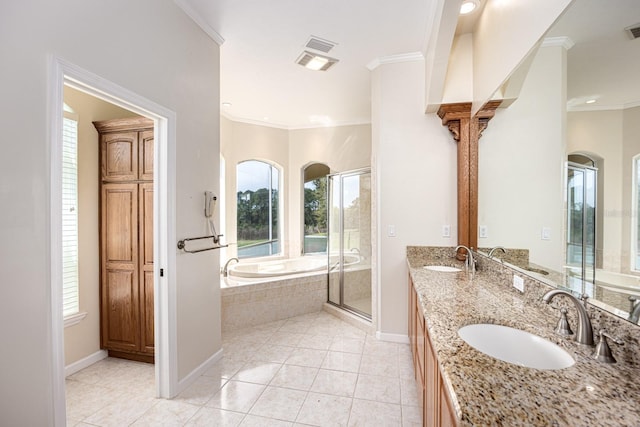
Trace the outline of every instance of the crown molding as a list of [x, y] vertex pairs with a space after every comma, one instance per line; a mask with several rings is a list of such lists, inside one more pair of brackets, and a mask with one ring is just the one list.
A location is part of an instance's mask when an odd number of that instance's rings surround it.
[[410, 52], [406, 53], [381, 57], [376, 58], [365, 66], [371, 71], [372, 71], [381, 65], [395, 63], [407, 62], [424, 60], [424, 55], [420, 52]]
[[206, 22], [199, 12], [198, 12], [189, 4], [187, 0], [173, 0], [183, 11], [186, 14], [204, 31], [210, 38], [220, 46], [225, 42], [225, 39], [212, 27]]
[[565, 36], [558, 37], [549, 37], [544, 39], [540, 47], [562, 47], [567, 50], [571, 49], [576, 43], [570, 38]]

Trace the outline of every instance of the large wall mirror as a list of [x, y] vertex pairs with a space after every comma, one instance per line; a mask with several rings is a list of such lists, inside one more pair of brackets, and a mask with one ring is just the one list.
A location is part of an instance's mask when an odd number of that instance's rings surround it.
[[499, 110], [479, 143], [479, 247], [502, 246], [529, 250], [529, 264], [519, 266], [526, 272], [551, 283], [588, 295], [593, 303], [636, 324], [640, 315], [640, 221], [638, 217], [640, 198], [639, 162], [640, 156], [640, 79], [636, 76], [640, 65], [640, 39], [635, 39], [630, 28], [640, 26], [640, 3], [636, 0], [618, 0], [611, 2], [596, 0], [575, 0], [549, 31], [541, 45], [521, 67], [526, 67], [526, 77], [515, 102], [507, 108]]

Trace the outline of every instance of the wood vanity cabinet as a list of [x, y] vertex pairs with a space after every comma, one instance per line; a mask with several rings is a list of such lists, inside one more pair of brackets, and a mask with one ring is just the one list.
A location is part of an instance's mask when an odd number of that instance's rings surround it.
[[100, 289], [101, 347], [109, 351], [109, 355], [153, 363], [154, 354], [153, 231], [153, 121], [145, 118], [129, 118], [125, 119], [93, 122], [100, 135], [100, 253]]
[[411, 277], [409, 277], [409, 324], [409, 336], [413, 359], [415, 377], [418, 391], [418, 397], [422, 407], [422, 414], [423, 426], [432, 427], [438, 426], [449, 427], [457, 427], [457, 419], [451, 403], [449, 394], [442, 380], [436, 354], [432, 346], [421, 305]]

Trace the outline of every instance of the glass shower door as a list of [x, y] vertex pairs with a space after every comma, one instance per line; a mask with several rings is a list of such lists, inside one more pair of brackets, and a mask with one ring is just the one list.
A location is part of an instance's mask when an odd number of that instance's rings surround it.
[[329, 221], [329, 302], [367, 318], [371, 318], [371, 176], [369, 170], [361, 170], [329, 176], [329, 198], [331, 209]]
[[568, 268], [571, 287], [580, 292], [592, 296], [592, 285], [595, 281], [596, 243], [596, 191], [597, 173], [596, 169], [578, 165], [569, 164], [567, 171], [567, 234], [566, 263]]

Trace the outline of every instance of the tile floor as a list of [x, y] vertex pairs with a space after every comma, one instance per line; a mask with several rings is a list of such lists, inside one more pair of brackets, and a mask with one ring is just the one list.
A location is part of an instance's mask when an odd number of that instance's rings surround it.
[[228, 333], [223, 336], [224, 357], [174, 400], [154, 399], [154, 370], [152, 365], [108, 358], [66, 378], [68, 426], [339, 426], [420, 426], [420, 416], [409, 346], [381, 341], [325, 312], [318, 312]]

